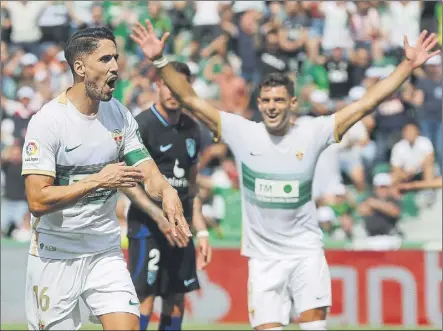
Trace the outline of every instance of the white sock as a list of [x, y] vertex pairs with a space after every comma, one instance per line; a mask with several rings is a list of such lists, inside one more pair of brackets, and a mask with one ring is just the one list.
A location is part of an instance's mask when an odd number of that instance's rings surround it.
[[281, 326], [277, 327], [275, 327], [264, 329], [264, 331], [270, 330], [281, 331], [283, 330], [283, 327]]
[[300, 323], [299, 325], [301, 330], [327, 330], [327, 324], [326, 320], [317, 320], [319, 321], [315, 321], [306, 323]]

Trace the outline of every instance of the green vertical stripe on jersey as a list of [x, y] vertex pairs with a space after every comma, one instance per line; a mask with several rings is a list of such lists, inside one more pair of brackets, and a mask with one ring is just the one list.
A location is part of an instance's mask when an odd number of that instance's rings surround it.
[[125, 162], [128, 166], [131, 166], [142, 160], [150, 157], [150, 155], [147, 149], [145, 148], [142, 148], [135, 150], [125, 154], [123, 158]]
[[[84, 178], [88, 177], [90, 175], [100, 172], [103, 168], [109, 164], [116, 163], [119, 161], [117, 159], [112, 161], [103, 163], [81, 166], [74, 166], [56, 165], [56, 174], [55, 185], [61, 186], [65, 186], [79, 181]], [[118, 192], [114, 189], [99, 189], [94, 192], [89, 194], [81, 199], [77, 204], [79, 205], [94, 204], [100, 204], [104, 203]]]
[[[262, 208], [277, 209], [296, 209], [301, 207], [312, 199], [312, 180], [302, 180], [298, 174], [276, 174], [257, 172], [242, 163], [242, 180], [244, 189], [245, 197], [248, 201]], [[257, 185], [257, 181], [261, 181], [265, 187], [262, 194], [258, 189]], [[298, 191], [294, 191], [297, 189], [294, 184], [298, 184]]]

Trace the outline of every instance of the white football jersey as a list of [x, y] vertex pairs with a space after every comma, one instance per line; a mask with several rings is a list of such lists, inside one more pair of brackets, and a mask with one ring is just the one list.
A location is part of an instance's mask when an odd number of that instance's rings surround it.
[[[61, 187], [69, 185], [90, 175], [100, 172], [106, 165], [124, 160], [128, 165], [135, 166], [146, 160], [150, 159], [150, 155], [142, 143], [136, 122], [129, 111], [116, 99], [112, 99], [108, 102], [100, 102], [98, 113], [93, 116], [87, 116], [79, 112], [67, 98], [65, 93], [43, 106], [41, 110], [33, 116], [28, 126], [23, 151], [23, 164], [22, 175], [38, 174], [54, 177], [54, 185]], [[33, 236], [30, 249], [31, 254], [47, 258], [66, 259], [88, 256], [120, 246], [120, 228], [115, 211], [117, 201], [115, 189], [99, 189], [84, 197], [74, 205], [38, 218], [32, 217]]]
[[263, 123], [255, 123], [237, 115], [221, 112], [221, 137], [229, 146], [235, 157], [239, 173], [242, 196], [242, 216], [243, 220], [242, 255], [264, 259], [291, 259], [305, 254], [310, 251], [314, 252], [323, 249], [322, 232], [318, 225], [315, 204], [312, 200], [312, 184], [314, 172], [319, 155], [327, 146], [337, 141], [334, 136], [335, 115], [320, 117], [294, 125], [284, 137], [273, 136], [268, 133]]

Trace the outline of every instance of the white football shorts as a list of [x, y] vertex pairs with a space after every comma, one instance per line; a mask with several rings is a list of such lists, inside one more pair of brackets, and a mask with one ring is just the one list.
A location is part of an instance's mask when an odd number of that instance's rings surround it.
[[254, 258], [250, 258], [248, 264], [249, 269], [248, 286], [248, 307], [250, 323], [253, 328], [264, 324], [273, 323], [279, 323], [285, 326], [289, 324], [291, 315], [291, 307], [297, 315], [305, 311], [316, 308], [331, 306], [331, 281], [329, 267], [322, 251], [322, 254], [309, 255], [295, 259], [287, 260], [263, 260]]
[[139, 302], [122, 252], [119, 248], [84, 258], [61, 260], [47, 259], [30, 255], [28, 259], [25, 300], [25, 306], [29, 330], [78, 330], [81, 326], [80, 305], [79, 298], [83, 299], [93, 316], [98, 316], [115, 312], [126, 312], [139, 316]]

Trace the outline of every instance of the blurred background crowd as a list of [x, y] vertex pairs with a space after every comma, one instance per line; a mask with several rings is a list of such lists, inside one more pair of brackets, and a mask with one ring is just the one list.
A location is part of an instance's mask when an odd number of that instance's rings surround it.
[[[72, 84], [71, 72], [63, 54], [63, 44], [72, 33], [82, 28], [105, 25], [113, 30], [117, 38], [120, 77], [114, 94], [135, 116], [156, 101], [155, 69], [129, 37], [131, 25], [149, 18], [159, 36], [167, 31], [171, 32], [166, 51], [170, 58], [188, 63], [194, 75], [193, 85], [198, 95], [211, 101], [221, 110], [238, 114], [255, 121], [261, 121], [256, 103], [257, 87], [262, 76], [275, 71], [286, 73], [294, 79], [299, 104], [293, 115], [293, 122], [300, 122], [321, 115], [330, 114], [358, 99], [373, 85], [391, 73], [403, 57], [403, 34], [412, 42], [417, 40], [422, 29], [438, 33], [442, 41], [442, 3], [436, 1], [104, 1], [1, 1], [1, 103], [2, 235], [22, 241], [29, 240], [29, 215], [24, 190], [24, 181], [20, 175], [23, 140], [29, 120], [42, 106]], [[313, 196], [319, 206], [318, 217], [327, 240], [354, 242], [367, 237], [407, 239], [408, 233], [402, 230], [401, 223], [436, 204], [436, 192], [402, 193], [395, 188], [398, 183], [438, 176], [442, 167], [442, 65], [440, 56], [433, 58], [387, 100], [376, 109], [374, 114], [357, 123], [346, 135], [341, 143], [326, 149], [318, 162], [313, 187]], [[203, 127], [200, 182], [205, 203], [203, 210], [214, 240], [239, 243], [241, 234], [241, 201], [238, 189], [238, 176], [232, 155], [225, 145], [212, 143], [211, 136]], [[122, 196], [117, 210], [123, 229], [128, 203]], [[388, 202], [390, 208], [380, 208], [380, 202]]]

